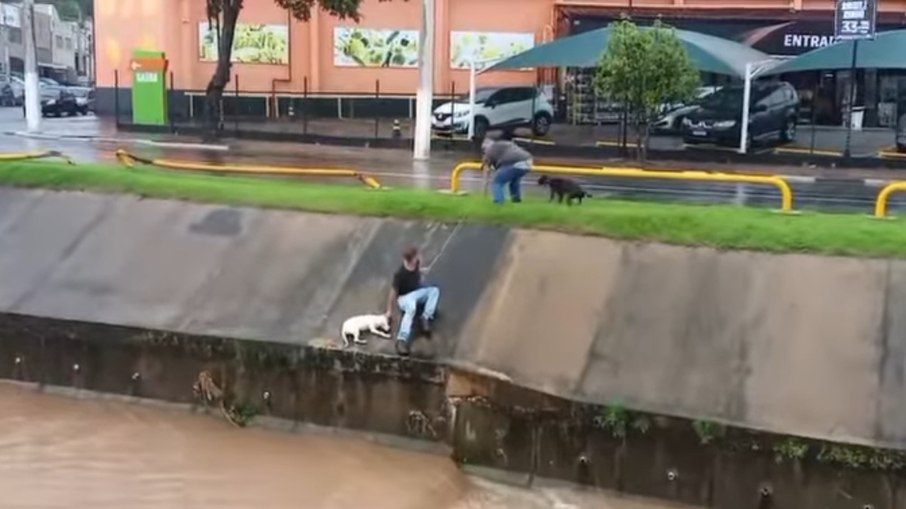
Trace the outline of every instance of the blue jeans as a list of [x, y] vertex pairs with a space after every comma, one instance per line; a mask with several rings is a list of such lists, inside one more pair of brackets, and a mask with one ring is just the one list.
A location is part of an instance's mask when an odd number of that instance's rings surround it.
[[511, 198], [514, 202], [521, 201], [521, 180], [530, 170], [530, 163], [518, 163], [513, 165], [505, 165], [498, 168], [493, 178], [492, 185], [492, 190], [494, 203], [502, 204], [504, 201], [504, 185], [508, 185]]
[[398, 297], [397, 303], [403, 314], [398, 332], [397, 339], [401, 341], [408, 341], [411, 333], [412, 325], [418, 305], [424, 304], [423, 314], [422, 315], [425, 320], [433, 320], [440, 295], [439, 289], [435, 286], [426, 286], [419, 289]]

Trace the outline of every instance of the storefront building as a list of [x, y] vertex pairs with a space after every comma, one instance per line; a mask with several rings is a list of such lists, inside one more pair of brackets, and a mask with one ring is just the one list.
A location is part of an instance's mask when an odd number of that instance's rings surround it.
[[[465, 93], [469, 81], [468, 62], [473, 59], [489, 59], [518, 52], [556, 37], [598, 28], [626, 13], [643, 22], [658, 18], [678, 28], [702, 32], [743, 42], [772, 55], [795, 55], [833, 42], [833, 0], [586, 0], [570, 2], [555, 0], [436, 0], [435, 89], [437, 94]], [[422, 2], [363, 0], [361, 23], [341, 21], [319, 12], [305, 23], [292, 19], [270, 0], [246, 1], [237, 32], [233, 69], [240, 94], [254, 96], [305, 94], [320, 97], [375, 94], [413, 96], [417, 85], [417, 49]], [[137, 48], [163, 50], [169, 60], [174, 90], [203, 92], [213, 72], [216, 47], [208, 32], [204, 0], [97, 0], [95, 37], [99, 110], [108, 110], [114, 84], [127, 91], [131, 85], [131, 51]], [[838, 123], [850, 78], [848, 71], [782, 77], [794, 83], [809, 101], [816, 90], [815, 117], [821, 123]], [[885, 71], [858, 72], [857, 98], [867, 107], [868, 124], [887, 125], [897, 113], [890, 110], [901, 77]], [[493, 72], [480, 76], [480, 85], [558, 82], [555, 71], [524, 71]], [[880, 0], [879, 31], [906, 27], [906, 1]]]

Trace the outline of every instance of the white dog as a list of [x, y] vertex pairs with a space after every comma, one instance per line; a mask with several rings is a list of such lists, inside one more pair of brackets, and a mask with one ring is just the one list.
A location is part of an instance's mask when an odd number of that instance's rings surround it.
[[385, 338], [390, 338], [390, 319], [386, 314], [379, 315], [362, 315], [353, 317], [346, 320], [342, 326], [341, 333], [344, 343], [344, 348], [349, 347], [351, 337], [355, 344], [367, 344], [367, 341], [360, 338], [362, 332], [367, 331], [378, 336]]

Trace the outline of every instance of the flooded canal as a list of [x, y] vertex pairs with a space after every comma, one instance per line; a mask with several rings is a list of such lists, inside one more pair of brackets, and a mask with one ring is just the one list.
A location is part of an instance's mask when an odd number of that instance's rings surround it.
[[99, 399], [80, 400], [63, 396], [39, 393], [29, 388], [0, 383], [0, 490], [3, 508], [66, 508], [107, 509], [138, 508], [247, 509], [318, 508], [469, 509], [538, 508], [667, 509], [662, 505], [617, 498], [573, 488], [522, 489], [467, 477], [446, 457], [396, 449], [371, 443], [362, 439], [314, 433], [290, 433], [256, 428], [238, 429], [212, 417], [191, 414], [182, 410]]

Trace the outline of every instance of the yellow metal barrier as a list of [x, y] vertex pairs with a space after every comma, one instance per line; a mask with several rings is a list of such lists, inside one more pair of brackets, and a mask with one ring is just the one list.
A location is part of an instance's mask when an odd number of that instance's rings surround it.
[[117, 159], [125, 166], [132, 167], [138, 163], [171, 169], [196, 171], [254, 174], [273, 175], [354, 177], [370, 188], [381, 189], [381, 184], [374, 178], [353, 170], [339, 169], [300, 168], [268, 166], [234, 165], [221, 165], [196, 162], [159, 159], [152, 160], [139, 157], [121, 149], [116, 152]]
[[887, 207], [890, 196], [895, 192], [899, 192], [906, 191], [906, 181], [895, 181], [889, 183], [882, 188], [876, 200], [875, 213], [875, 217], [880, 218], [885, 218], [887, 215]]
[[[793, 194], [792, 189], [788, 182], [781, 177], [766, 175], [716, 173], [701, 171], [678, 171], [648, 170], [610, 167], [592, 168], [561, 166], [533, 165], [533, 171], [549, 173], [587, 176], [641, 178], [698, 181], [732, 182], [773, 185], [781, 192], [781, 210], [788, 212], [793, 210]], [[482, 164], [477, 162], [465, 162], [457, 165], [451, 175], [451, 193], [458, 193], [460, 189], [460, 177], [463, 171], [469, 170], [476, 171], [483, 171]]]
[[0, 161], [12, 161], [29, 160], [51, 158], [57, 158], [62, 159], [67, 163], [71, 165], [75, 164], [72, 159], [58, 151], [38, 151], [34, 152], [8, 153], [0, 153]]

